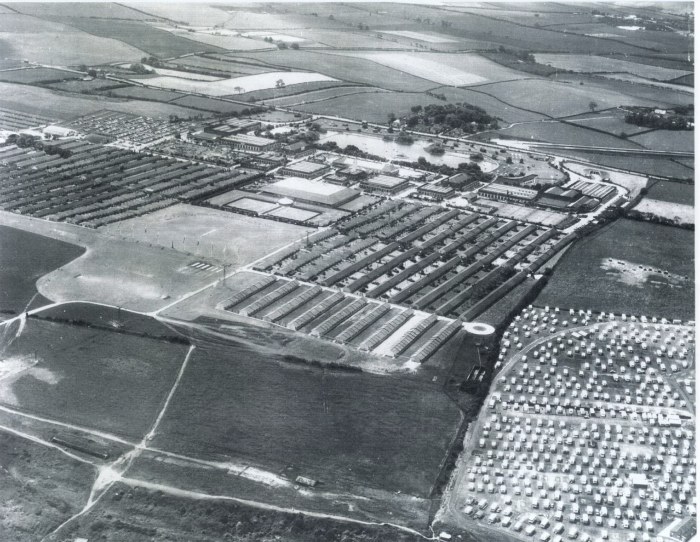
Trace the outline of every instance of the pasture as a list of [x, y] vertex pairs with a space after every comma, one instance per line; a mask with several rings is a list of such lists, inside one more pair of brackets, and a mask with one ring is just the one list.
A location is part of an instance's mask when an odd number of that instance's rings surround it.
[[0, 265], [0, 311], [22, 312], [37, 292], [36, 287], [36, 282], [40, 277], [78, 257], [84, 252], [84, 248], [68, 243], [5, 226], [0, 226], [0, 255], [2, 255], [2, 265]]
[[9, 83], [34, 84], [61, 81], [81, 78], [82, 76], [73, 72], [49, 68], [24, 68], [24, 69], [0, 71], [0, 81], [11, 82]]
[[422, 41], [433, 44], [436, 43], [458, 43], [458, 41], [450, 37], [439, 34], [430, 34], [422, 32], [410, 31], [395, 31], [387, 30], [382, 33]]
[[657, 181], [652, 184], [649, 189], [647, 194], [649, 198], [666, 202], [690, 205], [694, 205], [694, 185], [690, 184], [668, 181]]
[[648, 132], [630, 137], [630, 139], [649, 149], [655, 150], [692, 152], [695, 148], [694, 143], [694, 130], [675, 131], [665, 130], [656, 130]]
[[147, 79], [146, 83], [150, 86], [186, 92], [191, 92], [213, 96], [223, 96], [237, 94], [259, 90], [276, 88], [278, 81], [282, 80], [287, 87], [297, 84], [324, 81], [334, 81], [334, 79], [318, 73], [308, 72], [270, 72], [266, 73], [212, 81], [199, 81], [169, 76], [160, 76]]
[[438, 389], [409, 379], [317, 368], [301, 363], [284, 363], [284, 354], [262, 355], [255, 349], [233, 343], [219, 346], [204, 344], [198, 345], [154, 441], [155, 445], [185, 454], [212, 459], [252, 459], [274, 473], [292, 465], [330, 487], [346, 487], [348, 482], [389, 491], [397, 491], [427, 498], [461, 418], [458, 408]]
[[[108, 36], [99, 37], [64, 24], [12, 13], [3, 15], [0, 19], [0, 58], [8, 57], [55, 65], [99, 64], [117, 61], [137, 61], [144, 53], [136, 48], [116, 40], [106, 39]], [[24, 8], [31, 4], [23, 4]]]
[[271, 69], [261, 66], [259, 66], [248, 63], [242, 63], [236, 62], [233, 58], [224, 56], [213, 58], [209, 56], [205, 57], [196, 55], [177, 59], [173, 64], [207, 70], [212, 70], [218, 73], [227, 73], [232, 75], [230, 76], [247, 75], [267, 72]]
[[634, 211], [645, 213], [658, 217], [674, 221], [679, 224], [695, 224], [695, 211], [693, 206], [684, 204], [674, 203], [647, 198], [643, 198], [634, 208]]
[[133, 114], [166, 119], [172, 114], [185, 118], [202, 113], [195, 110], [168, 104], [136, 100], [116, 99], [100, 96], [69, 94], [59, 92], [44, 88], [6, 83], [0, 83], [0, 107], [7, 108], [36, 115], [41, 115], [65, 120], [107, 109]]
[[245, 265], [287, 244], [302, 238], [313, 230], [282, 222], [273, 221], [217, 210], [183, 204], [179, 204], [150, 214], [105, 226], [102, 231], [123, 236], [128, 239], [152, 243], [158, 246], [169, 247], [173, 246], [177, 249], [202, 258], [216, 258], [236, 266]]
[[169, 343], [156, 340], [66, 324], [30, 319], [23, 333], [5, 348], [2, 365], [15, 364], [17, 372], [0, 380], [0, 403], [25, 411], [139, 440], [149, 430], [173, 382], [187, 351], [187, 346]]
[[643, 174], [680, 179], [693, 179], [694, 171], [691, 167], [684, 165], [678, 161], [656, 156], [625, 155], [619, 154], [603, 154], [593, 151], [569, 150], [559, 150], [558, 155], [581, 159], [605, 166]]
[[[195, 109], [208, 111], [216, 113], [225, 113], [223, 114], [238, 113], [248, 108], [241, 104], [224, 101], [211, 98], [189, 95], [182, 96], [172, 101], [174, 105]], [[165, 91], [154, 91], [157, 92], [167, 92]]]
[[474, 85], [492, 82], [526, 78], [526, 74], [509, 69], [478, 55], [472, 54], [388, 52], [342, 52], [341, 54], [368, 60], [376, 63], [441, 85], [456, 86], [463, 86]]
[[624, 111], [618, 110], [608, 110], [597, 112], [590, 112], [571, 118], [566, 118], [567, 122], [574, 123], [583, 127], [588, 127], [593, 128], [615, 135], [619, 135], [624, 133], [629, 135], [648, 130], [648, 128], [636, 126], [625, 122], [624, 117]]
[[236, 58], [244, 58], [257, 61], [268, 65], [273, 69], [281, 67], [304, 70], [313, 65], [313, 69], [330, 77], [348, 82], [368, 85], [393, 90], [421, 92], [434, 87], [434, 83], [373, 62], [367, 59], [303, 50], [295, 50], [290, 49], [271, 52], [247, 53], [242, 57], [238, 54]]
[[556, 54], [535, 54], [536, 62], [564, 70], [587, 73], [618, 72], [632, 74], [641, 77], [663, 81], [667, 81], [691, 73], [690, 71], [638, 64], [634, 62], [600, 56]]
[[548, 283], [535, 301], [538, 306], [568, 307], [608, 312], [687, 319], [694, 319], [694, 253], [693, 232], [673, 227], [622, 219], [605, 226], [600, 230], [575, 243], [558, 263]]
[[316, 90], [274, 99], [268, 99], [268, 103], [272, 104], [276, 106], [289, 107], [295, 105], [327, 100], [347, 95], [371, 93], [383, 93], [390, 92], [381, 89], [359, 86], [344, 86], [331, 88]]
[[[588, 85], [582, 86], [547, 80], [520, 80], [479, 86], [479, 90], [508, 103], [554, 117], [561, 117], [570, 116], [590, 111], [590, 104], [593, 100], [597, 105], [597, 109], [615, 108], [621, 105], [634, 105], [654, 107], [658, 104], [649, 100], [631, 96], [616, 91]], [[546, 101], [541, 98], [547, 96]]]
[[214, 47], [221, 50], [232, 51], [244, 51], [274, 49], [275, 46], [260, 39], [249, 38], [236, 35], [224, 35], [213, 32], [193, 31], [170, 27], [158, 26], [160, 30], [168, 32], [178, 37], [200, 43], [203, 48]]
[[[71, 26], [100, 37], [113, 39], [122, 42], [160, 58], [167, 58], [179, 56], [190, 53], [210, 51], [214, 52], [224, 50], [217, 47], [200, 43], [153, 27], [142, 22], [112, 19], [85, 19], [74, 17], [66, 17], [61, 20]], [[74, 44], [68, 49], [75, 49]]]
[[126, 86], [114, 89], [109, 89], [102, 92], [102, 94], [112, 97], [128, 98], [132, 99], [152, 101], [163, 102], [168, 102], [183, 97], [183, 93], [174, 92], [165, 90], [155, 89], [134, 85], [132, 86]]

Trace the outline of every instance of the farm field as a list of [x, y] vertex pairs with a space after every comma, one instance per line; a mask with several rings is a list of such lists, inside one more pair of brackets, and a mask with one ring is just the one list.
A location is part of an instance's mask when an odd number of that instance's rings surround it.
[[[6, 373], [0, 384], [0, 402], [23, 411], [59, 419], [63, 421], [108, 432], [137, 440], [147, 432], [172, 384], [187, 351], [187, 347], [135, 336], [40, 320], [32, 318], [28, 320], [24, 332], [5, 348], [3, 365]], [[105, 382], [109, 382], [109, 393], [105, 389]]]
[[23, 112], [65, 120], [107, 109], [156, 118], [162, 118], [166, 119], [173, 114], [184, 119], [202, 112], [175, 105], [137, 100], [117, 99], [112, 99], [102, 96], [94, 96], [63, 93], [44, 88], [8, 83], [0, 83], [0, 107], [7, 108]]
[[555, 67], [560, 69], [586, 73], [615, 72], [622, 72], [660, 81], [666, 81], [689, 74], [691, 71], [666, 68], [657, 66], [643, 65], [633, 62], [600, 56], [555, 54], [538, 54], [534, 56], [537, 62]]
[[[479, 90], [511, 104], [516, 104], [520, 107], [555, 117], [571, 116], [589, 111], [589, 106], [592, 100], [596, 103], [598, 109], [604, 109], [617, 107], [621, 105], [633, 105], [653, 107], [658, 104], [649, 100], [626, 95], [615, 91], [597, 87], [581, 86], [545, 80], [519, 80], [478, 86]], [[548, 96], [548, 100], [542, 100], [541, 96]]]
[[208, 458], [254, 458], [275, 472], [290, 464], [330, 487], [343, 487], [347, 482], [390, 491], [400, 491], [419, 497], [427, 497], [461, 417], [456, 407], [441, 391], [409, 380], [286, 364], [283, 356], [263, 357], [252, 349], [230, 344], [225, 348], [201, 345], [196, 348], [170, 408], [163, 420], [153, 444], [178, 452]]
[[426, 42], [431, 43], [456, 43], [459, 41], [447, 36], [438, 34], [430, 34], [421, 32], [409, 31], [395, 31], [385, 30], [383, 33]]
[[212, 81], [198, 81], [169, 76], [159, 76], [145, 80], [148, 85], [162, 88], [215, 96], [225, 96], [239, 93], [238, 89], [249, 92], [257, 90], [275, 88], [277, 83], [281, 78], [288, 87], [296, 84], [320, 81], [334, 81], [329, 77], [321, 74], [309, 72], [270, 72], [266, 73]]
[[72, 93], [87, 93], [118, 88], [126, 86], [126, 84], [110, 80], [102, 79], [98, 79], [86, 80], [79, 79], [54, 83], [45, 85], [54, 90]]
[[647, 128], [629, 124], [624, 121], [624, 114], [615, 110], [606, 110], [606, 111], [587, 113], [571, 118], [567, 118], [566, 121], [572, 123], [585, 127], [594, 128], [618, 136], [623, 133], [629, 135], [648, 130]]
[[499, 118], [506, 124], [524, 122], [531, 122], [545, 119], [546, 117], [540, 113], [526, 110], [516, 105], [510, 105], [486, 93], [488, 85], [484, 91], [478, 88], [464, 88], [442, 87], [438, 88], [435, 92], [444, 94], [448, 102], [463, 102], [480, 107], [492, 116]]
[[634, 206], [634, 211], [645, 213], [658, 217], [674, 221], [679, 224], [695, 224], [695, 211], [693, 206], [684, 204], [674, 203], [647, 198], [643, 198], [638, 205]]
[[690, 184], [667, 181], [657, 181], [650, 185], [647, 196], [652, 199], [674, 203], [690, 205], [694, 205], [694, 185]]
[[310, 41], [317, 45], [326, 46], [339, 49], [357, 47], [358, 43], [362, 43], [363, 48], [370, 50], [382, 50], [403, 49], [405, 45], [392, 40], [380, 39], [373, 34], [368, 34], [365, 32], [355, 32], [346, 28], [340, 28], [337, 30], [332, 30], [320, 28], [296, 28], [288, 32]]
[[134, 21], [110, 19], [85, 19], [74, 17], [62, 17], [56, 19], [68, 25], [99, 37], [108, 38], [119, 41], [160, 58], [170, 58], [190, 53], [210, 51], [215, 52], [224, 50], [217, 47], [196, 42], [155, 28], [142, 22]]
[[573, 245], [558, 263], [547, 285], [537, 298], [536, 304], [540, 306], [570, 307], [598, 311], [687, 319], [694, 319], [694, 269], [693, 232], [673, 227], [620, 219]]
[[50, 68], [27, 68], [16, 70], [0, 71], [0, 81], [25, 84], [33, 84], [74, 79], [79, 79], [82, 75], [67, 71]]
[[347, 95], [373, 93], [385, 93], [390, 92], [381, 89], [359, 86], [345, 86], [326, 89], [314, 90], [307, 92], [279, 98], [268, 99], [268, 103], [283, 107], [289, 107], [294, 105], [327, 100]]
[[81, 63], [98, 64], [117, 61], [136, 61], [144, 54], [139, 49], [116, 40], [96, 36], [58, 22], [48, 21], [34, 17], [12, 13], [3, 15], [0, 21], [0, 57], [26, 59], [35, 62], [57, 65], [77, 65]]
[[101, 93], [110, 97], [115, 97], [162, 102], [168, 102], [183, 97], [183, 93], [174, 92], [165, 90], [155, 89], [135, 85], [131, 86], [126, 86], [114, 89], [105, 90]]
[[603, 166], [616, 168], [643, 174], [682, 179], [692, 179], [694, 176], [694, 170], [690, 167], [683, 165], [677, 161], [665, 158], [649, 156], [631, 156], [612, 154], [604, 154], [588, 151], [580, 151], [560, 150], [556, 154], [568, 157], [586, 160]]
[[169, 247], [173, 245], [178, 249], [200, 257], [209, 258], [213, 255], [235, 266], [245, 265], [287, 244], [303, 238], [306, 233], [313, 230], [291, 224], [252, 217], [184, 204], [180, 204], [140, 217], [105, 227], [103, 231], [125, 237], [129, 239]]
[[2, 265], [0, 265], [0, 310], [6, 311], [19, 312], [23, 311], [37, 292], [35, 284], [40, 277], [83, 254], [84, 248], [17, 229], [4, 226], [0, 226], [0, 254], [2, 254]]
[[221, 59], [194, 55], [176, 59], [173, 64], [183, 66], [213, 70], [224, 73], [229, 73], [231, 76], [248, 75], [270, 72], [270, 68], [247, 63], [235, 62], [232, 57], [220, 56]]
[[[191, 95], [186, 95], [171, 101], [172, 104], [188, 108], [226, 114], [237, 113], [244, 111], [249, 108], [244, 105], [215, 99]], [[158, 91], [162, 93], [167, 91]]]
[[695, 149], [694, 142], [694, 131], [682, 131], [657, 130], [630, 137], [631, 140], [636, 142], [649, 149], [656, 150], [681, 151], [691, 152]]
[[38, 17], [77, 17], [94, 19], [95, 18], [111, 18], [127, 20], [142, 20], [149, 17], [138, 10], [132, 9], [122, 4], [110, 3], [91, 3], [87, 4], [82, 2], [65, 2], [60, 5], [51, 4], [45, 6], [37, 2], [33, 3], [28, 2], [12, 7], [16, 11]]
[[238, 94], [233, 94], [227, 97], [245, 102], [251, 100], [259, 101], [288, 96], [301, 95], [307, 92], [344, 85], [344, 83], [336, 80], [327, 80], [303, 82], [295, 84], [287, 84], [287, 75], [283, 75], [290, 72], [279, 72], [280, 77], [285, 83], [284, 87], [278, 88], [275, 86], [258, 90], [254, 90]]
[[422, 92], [435, 86], [433, 82], [410, 75], [397, 70], [380, 65], [365, 59], [301, 50], [290, 50], [256, 53], [247, 53], [242, 57], [268, 64], [271, 68], [278, 67], [285, 67], [293, 69], [307, 69], [312, 65], [314, 70], [336, 79], [354, 83], [365, 84], [391, 90]]
[[155, 27], [162, 31], [170, 33], [175, 36], [202, 44], [202, 48], [214, 47], [220, 50], [234, 51], [266, 50], [275, 48], [274, 44], [267, 43], [261, 39], [250, 38], [237, 35], [220, 35], [215, 33], [200, 31], [192, 31], [166, 26], [159, 25]]
[[376, 53], [370, 52], [336, 52], [340, 54], [361, 58], [443, 85], [454, 86], [466, 86], [501, 81], [528, 78], [526, 74], [502, 66], [475, 54], [425, 53], [387, 52]]

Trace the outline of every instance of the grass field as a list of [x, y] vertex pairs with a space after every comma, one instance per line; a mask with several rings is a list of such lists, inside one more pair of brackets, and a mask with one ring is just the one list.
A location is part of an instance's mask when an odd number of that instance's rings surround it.
[[319, 369], [301, 365], [280, 364], [249, 349], [230, 344], [221, 347], [203, 346], [196, 349], [154, 443], [184, 453], [221, 459], [225, 456], [254, 459], [275, 472], [291, 464], [326, 484], [336, 486], [345, 480], [380, 489], [426, 497], [436, 477], [447, 447], [454, 435], [460, 419], [459, 411], [442, 392], [408, 380], [384, 376]]
[[11, 83], [34, 84], [39, 83], [74, 79], [78, 79], [82, 77], [80, 74], [51, 68], [28, 68], [16, 70], [0, 71], [0, 80]]
[[126, 86], [115, 89], [109, 89], [103, 92], [102, 94], [112, 97], [129, 98], [131, 99], [164, 102], [168, 102], [183, 97], [182, 93], [164, 90], [148, 88], [134, 85], [135, 86]]
[[694, 170], [675, 161], [666, 158], [650, 156], [632, 156], [613, 154], [603, 154], [595, 152], [574, 150], [576, 151], [561, 150], [556, 152], [559, 155], [586, 160], [601, 165], [644, 174], [661, 176], [670, 178], [685, 179], [694, 177]]
[[655, 66], [643, 65], [628, 61], [600, 56], [582, 55], [548, 54], [539, 54], [535, 57], [537, 62], [555, 67], [560, 69], [586, 73], [615, 72], [622, 72], [661, 81], [666, 81], [691, 73], [686, 70], [679, 70]]
[[213, 58], [198, 56], [190, 56], [177, 59], [174, 64], [212, 70], [223, 73], [228, 73], [231, 77], [236, 76], [270, 72], [270, 68], [249, 64], [236, 62], [230, 57], [222, 57], [230, 60], [222, 60]]
[[631, 137], [630, 139], [642, 145], [647, 148], [654, 150], [683, 151], [691, 152], [695, 149], [694, 142], [694, 131], [680, 131], [657, 130], [649, 132]]
[[215, 47], [221, 50], [234, 51], [244, 51], [274, 49], [276, 45], [265, 42], [261, 39], [256, 39], [233, 35], [220, 35], [209, 32], [199, 31], [192, 31], [158, 25], [159, 29], [173, 34], [175, 36], [194, 41], [201, 44], [204, 49], [208, 46]]
[[308, 69], [312, 65], [314, 70], [340, 80], [374, 86], [391, 90], [412, 91], [422, 91], [435, 87], [435, 83], [375, 63], [365, 59], [301, 50], [290, 50], [256, 53], [248, 53], [236, 56], [264, 62], [272, 66], [285, 67], [295, 69]]
[[0, 107], [37, 115], [47, 116], [51, 118], [69, 119], [106, 109], [158, 118], [167, 118], [172, 114], [185, 118], [196, 115], [202, 112], [174, 105], [137, 100], [117, 99], [112, 99], [102, 96], [91, 96], [79, 94], [70, 94], [53, 91], [49, 89], [9, 83], [0, 83]]
[[648, 197], [652, 199], [673, 203], [677, 203], [689, 205], [694, 205], [694, 185], [690, 184], [667, 181], [657, 181], [648, 189]]
[[16, 58], [54, 65], [98, 64], [117, 61], [137, 61], [143, 54], [139, 49], [118, 41], [95, 36], [58, 22], [47, 21], [26, 15], [6, 14], [0, 20], [0, 58]]
[[[581, 86], [545, 80], [522, 80], [478, 86], [478, 90], [485, 92], [508, 103], [555, 117], [569, 116], [586, 112], [590, 110], [589, 106], [592, 100], [596, 103], [598, 109], [604, 109], [616, 107], [622, 105], [634, 105], [654, 107], [656, 102], [627, 95], [614, 91], [588, 85]], [[541, 98], [547, 96], [546, 101]]]
[[62, 22], [91, 34], [102, 37], [114, 39], [161, 58], [168, 58], [196, 52], [212, 51], [210, 52], [223, 51], [220, 48], [190, 40], [155, 28], [142, 22], [111, 19], [87, 19], [72, 17], [61, 18]]
[[526, 78], [526, 74], [502, 66], [475, 54], [425, 53], [399, 52], [339, 52], [339, 54], [366, 59], [386, 67], [395, 69], [436, 83], [440, 85], [457, 86], [463, 86]]
[[39, 3], [23, 3], [12, 8], [20, 12], [40, 17], [71, 17], [94, 18], [104, 18], [141, 20], [147, 18], [145, 14], [121, 4], [103, 3], [93, 3], [87, 4], [80, 2], [65, 2], [60, 5], [53, 4], [44, 6]]
[[114, 89], [114, 87], [119, 87], [126, 86], [126, 84], [104, 79], [81, 80], [79, 79], [64, 82], [54, 83], [47, 85], [49, 88], [65, 92], [82, 93], [95, 92], [104, 89]]
[[634, 210], [643, 213], [647, 213], [660, 218], [671, 220], [679, 224], [695, 224], [695, 211], [693, 206], [684, 204], [674, 203], [647, 198], [643, 198], [634, 208]]
[[624, 132], [629, 135], [648, 130], [647, 128], [641, 127], [626, 123], [624, 119], [624, 111], [616, 110], [606, 110], [608, 111], [586, 113], [572, 118], [566, 118], [567, 122], [573, 123], [585, 127], [589, 127], [604, 131], [615, 135], [619, 135]]
[[[333, 79], [321, 74], [310, 72], [271, 72], [213, 81], [199, 81], [169, 76], [161, 76], [150, 78], [145, 81], [149, 86], [215, 96], [224, 96], [268, 89], [275, 89], [278, 81], [282, 80], [290, 88], [297, 84], [329, 81], [333, 81]], [[244, 89], [239, 93], [238, 89]]]
[[47, 273], [80, 256], [85, 251], [82, 247], [0, 225], [0, 255], [2, 255], [2, 265], [0, 265], [0, 310], [10, 310], [14, 312], [22, 312], [37, 292], [35, 284], [38, 279]]
[[358, 86], [343, 86], [339, 87], [316, 90], [275, 99], [268, 99], [268, 103], [277, 106], [287, 107], [296, 104], [301, 104], [316, 101], [326, 100], [352, 94], [380, 93], [389, 92], [384, 90], [375, 88]]
[[197, 96], [187, 95], [172, 101], [172, 104], [184, 107], [209, 111], [217, 113], [237, 113], [248, 108], [247, 106], [215, 99]]
[[94, 329], [31, 319], [27, 323], [25, 331], [5, 349], [3, 365], [12, 364], [25, 369], [0, 381], [0, 402], [36, 414], [137, 439], [147, 432], [172, 384], [187, 351], [186, 346]]
[[[619, 220], [576, 243], [559, 262], [548, 284], [536, 300], [537, 305], [567, 307], [619, 313], [687, 319], [694, 319], [694, 271], [693, 232], [673, 227], [629, 220]], [[620, 260], [622, 264], [610, 265], [608, 259]]]
[[236, 266], [247, 264], [284, 245], [302, 238], [309, 229], [282, 222], [273, 221], [184, 204], [180, 204], [146, 215], [103, 227], [103, 231], [124, 235], [128, 238], [167, 247], [171, 246], [195, 255], [207, 258], [214, 256]]

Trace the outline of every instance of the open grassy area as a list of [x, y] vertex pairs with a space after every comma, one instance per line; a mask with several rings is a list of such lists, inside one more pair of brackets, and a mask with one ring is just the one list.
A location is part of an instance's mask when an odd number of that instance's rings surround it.
[[673, 227], [629, 220], [618, 220], [578, 242], [570, 248], [555, 268], [553, 276], [536, 301], [536, 305], [580, 308], [601, 311], [672, 318], [692, 319], [694, 315], [694, 273], [693, 232]]
[[11, 365], [18, 371], [0, 381], [0, 401], [4, 404], [32, 413], [137, 439], [143, 436], [153, 422], [172, 384], [187, 351], [186, 346], [129, 335], [72, 325], [30, 319], [21, 335], [4, 349], [3, 366]]
[[12, 228], [0, 226], [0, 253], [2, 260], [0, 267], [0, 310], [19, 312], [23, 311], [37, 291], [35, 284], [40, 277], [81, 255], [85, 251], [82, 247]]
[[615, 72], [623, 72], [661, 81], [667, 81], [688, 74], [688, 70], [678, 70], [662, 67], [638, 64], [634, 62], [600, 56], [582, 55], [548, 54], [536, 55], [537, 62], [555, 67], [560, 69], [586, 73]]
[[67, 80], [80, 78], [81, 74], [50, 68], [24, 68], [26, 69], [4, 71], [0, 71], [0, 80], [13, 83], [32, 84]]
[[648, 191], [648, 198], [673, 203], [690, 205], [694, 205], [694, 185], [690, 184], [667, 181], [657, 181], [652, 184]]
[[203, 258], [215, 257], [237, 266], [249, 263], [287, 244], [302, 238], [310, 229], [287, 223], [268, 220], [196, 206], [181, 204], [149, 214], [106, 226], [102, 231], [125, 236], [129, 239], [153, 243], [157, 245], [179, 249]]
[[564, 156], [583, 159], [597, 164], [649, 175], [653, 175], [671, 178], [685, 179], [694, 177], [694, 171], [691, 167], [684, 165], [678, 161], [656, 156], [625, 155], [615, 154], [602, 154], [594, 151], [564, 150], [559, 150], [556, 154]]
[[682, 131], [657, 130], [649, 132], [631, 137], [630, 139], [642, 145], [647, 148], [654, 150], [683, 151], [690, 152], [694, 151], [694, 131]]
[[242, 57], [259, 61], [274, 67], [284, 67], [296, 69], [308, 69], [312, 67], [316, 71], [337, 79], [355, 83], [366, 84], [391, 90], [410, 91], [422, 91], [437, 86], [434, 82], [419, 78], [388, 67], [382, 66], [368, 60], [364, 59], [327, 54], [305, 50], [294, 50], [290, 49], [269, 52], [237, 54], [236, 57]]
[[460, 419], [459, 411], [440, 390], [408, 379], [318, 368], [302, 364], [279, 363], [285, 356], [264, 357], [255, 350], [234, 343], [219, 346], [199, 344], [154, 441], [157, 446], [192, 455], [220, 460], [226, 457], [249, 458], [276, 472], [291, 464], [329, 486], [343, 486], [343, 481], [425, 497], [429, 494]]

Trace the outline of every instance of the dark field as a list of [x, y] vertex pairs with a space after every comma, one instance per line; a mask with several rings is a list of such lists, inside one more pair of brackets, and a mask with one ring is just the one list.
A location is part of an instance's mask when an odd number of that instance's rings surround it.
[[647, 196], [652, 199], [690, 205], [694, 205], [694, 185], [668, 181], [657, 181], [649, 189]]
[[255, 105], [253, 104], [250, 106], [218, 100], [213, 98], [207, 98], [190, 95], [186, 95], [171, 102], [180, 106], [194, 109], [203, 110], [219, 113], [237, 113]]
[[0, 310], [18, 312], [23, 311], [36, 292], [35, 283], [40, 277], [80, 256], [85, 251], [82, 247], [4, 226], [0, 226]]
[[151, 101], [168, 102], [184, 96], [182, 93], [173, 92], [165, 90], [146, 88], [138, 86], [127, 86], [120, 88], [107, 90], [102, 93], [109, 96], [111, 96]]
[[[694, 271], [693, 232], [673, 227], [622, 219], [607, 226], [573, 245], [557, 265], [548, 284], [536, 300], [535, 304], [600, 311], [671, 318], [694, 319]], [[615, 269], [603, 269], [603, 260], [608, 258], [626, 261], [629, 265], [630, 272], [621, 272]], [[653, 272], [644, 277], [638, 275], [639, 266], [648, 266], [670, 273], [672, 277]]]
[[66, 81], [47, 85], [49, 88], [66, 92], [72, 92], [85, 93], [116, 88], [126, 86], [126, 84], [104, 79], [95, 79], [87, 81], [76, 79], [77, 80]]
[[63, 23], [97, 36], [115, 39], [130, 45], [153, 55], [164, 58], [168, 58], [196, 52], [214, 52], [223, 50], [216, 47], [193, 41], [153, 27], [137, 21], [108, 19], [90, 19], [74, 17], [56, 17], [55, 19]]
[[292, 465], [329, 485], [341, 484], [345, 481], [427, 497], [460, 421], [460, 413], [454, 404], [438, 389], [405, 377], [377, 376], [371, 374], [321, 369], [303, 364], [277, 363], [275, 359], [264, 358], [254, 350], [232, 343], [224, 347], [203, 345], [197, 347], [155, 439], [157, 446], [185, 454], [219, 460], [226, 456], [249, 459], [275, 472]]
[[556, 152], [560, 155], [580, 158], [597, 164], [634, 172], [671, 178], [677, 178], [681, 179], [694, 177], [694, 173], [693, 169], [675, 161], [667, 158], [651, 156], [611, 154], [603, 154], [595, 152], [574, 150], [561, 150]]
[[45, 82], [50, 82], [77, 79], [81, 77], [79, 74], [51, 68], [33, 68], [31, 69], [25, 69], [4, 71], [0, 71], [0, 81], [25, 84], [35, 84]]
[[139, 440], [154, 421], [160, 407], [172, 384], [187, 351], [187, 347], [114, 332], [30, 319], [23, 333], [4, 350], [4, 359], [27, 365], [24, 371], [0, 381], [0, 398], [2, 402], [25, 411]]

